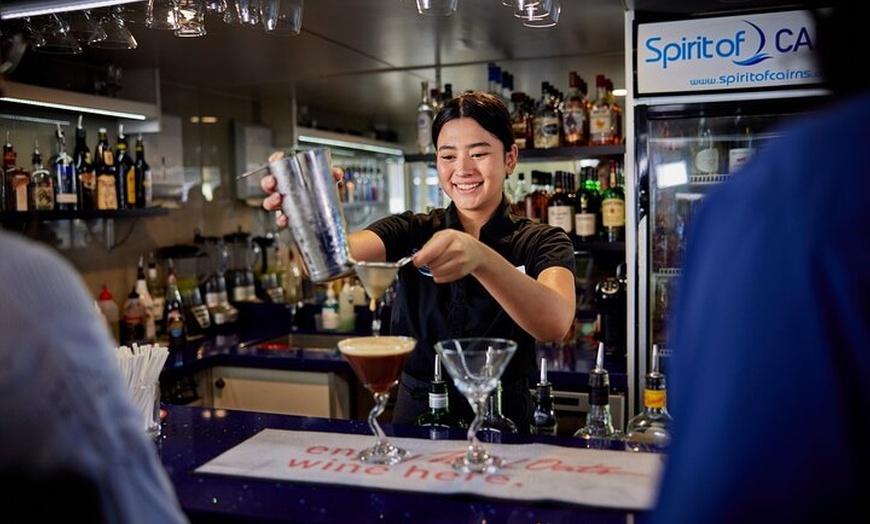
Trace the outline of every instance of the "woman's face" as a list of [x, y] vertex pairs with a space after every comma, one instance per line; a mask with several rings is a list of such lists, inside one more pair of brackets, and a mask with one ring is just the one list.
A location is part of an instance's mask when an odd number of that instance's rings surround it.
[[503, 144], [492, 134], [487, 131], [472, 118], [462, 117], [448, 122], [443, 126], [437, 139], [436, 164], [441, 188], [461, 211], [483, 211], [489, 214], [501, 201], [506, 176], [513, 171], [517, 160], [517, 148], [513, 147], [505, 153]]

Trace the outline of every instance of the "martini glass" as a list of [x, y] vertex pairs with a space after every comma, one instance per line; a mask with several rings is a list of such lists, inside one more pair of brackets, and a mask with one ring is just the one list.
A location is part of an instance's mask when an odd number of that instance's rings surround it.
[[396, 278], [400, 268], [412, 260], [413, 256], [407, 256], [395, 262], [375, 262], [353, 261], [354, 268], [370, 299], [370, 310], [372, 314], [372, 332], [375, 337], [380, 334], [381, 322], [381, 311], [383, 304], [383, 297]]
[[365, 336], [344, 339], [338, 342], [338, 349], [351, 366], [358, 378], [373, 395], [375, 403], [368, 416], [368, 423], [376, 438], [374, 446], [364, 449], [357, 455], [360, 461], [373, 464], [390, 465], [400, 462], [409, 456], [409, 452], [390, 443], [377, 420], [384, 410], [391, 390], [398, 382], [404, 365], [417, 343], [414, 338], [402, 336]]
[[483, 421], [487, 399], [498, 383], [501, 376], [516, 350], [517, 344], [513, 340], [493, 338], [460, 338], [446, 340], [437, 342], [434, 347], [442, 362], [453, 379], [455, 385], [470, 403], [475, 416], [467, 431], [468, 447], [466, 454], [452, 462], [452, 468], [465, 473], [491, 473], [497, 471], [504, 464], [502, 459], [489, 453], [476, 437]]

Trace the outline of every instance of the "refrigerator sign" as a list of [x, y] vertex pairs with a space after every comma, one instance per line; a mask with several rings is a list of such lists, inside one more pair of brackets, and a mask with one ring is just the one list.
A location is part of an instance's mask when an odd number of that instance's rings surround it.
[[642, 94], [739, 90], [819, 84], [823, 78], [815, 56], [815, 28], [812, 16], [807, 10], [786, 12], [656, 23], [638, 25], [636, 66], [638, 92]]

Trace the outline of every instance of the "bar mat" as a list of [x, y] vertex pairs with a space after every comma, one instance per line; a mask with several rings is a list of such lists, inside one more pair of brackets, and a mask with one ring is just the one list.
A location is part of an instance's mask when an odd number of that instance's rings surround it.
[[494, 474], [465, 474], [452, 470], [450, 462], [466, 452], [466, 441], [390, 438], [393, 443], [410, 451], [412, 458], [393, 466], [368, 465], [354, 459], [358, 451], [374, 444], [374, 436], [266, 429], [196, 469], [196, 473], [204, 473], [296, 482], [337, 484], [403, 491], [449, 494], [463, 493], [510, 500], [551, 501], [628, 510], [646, 510], [652, 507], [664, 458], [660, 454], [564, 447], [547, 444], [501, 444], [485, 443], [487, 450], [505, 459], [506, 466]]

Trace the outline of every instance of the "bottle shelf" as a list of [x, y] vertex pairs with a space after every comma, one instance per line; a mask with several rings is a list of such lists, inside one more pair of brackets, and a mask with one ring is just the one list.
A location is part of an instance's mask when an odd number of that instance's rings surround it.
[[120, 210], [100, 210], [82, 211], [78, 210], [72, 211], [57, 210], [43, 211], [24, 211], [0, 212], [0, 222], [23, 222], [35, 220], [44, 221], [75, 219], [89, 220], [94, 219], [104, 219], [129, 218], [162, 216], [168, 214], [168, 209], [158, 206], [147, 208], [139, 208]]
[[586, 241], [582, 241], [575, 238], [573, 241], [575, 252], [590, 252], [595, 253], [608, 252], [619, 253], [625, 251], [625, 242]]
[[[622, 143], [617, 145], [587, 146], [565, 147], [546, 149], [521, 149], [519, 152], [519, 161], [540, 160], [570, 159], [579, 158], [589, 158], [603, 156], [616, 156], [625, 154], [625, 147]], [[436, 154], [406, 154], [404, 157], [405, 162], [427, 162], [434, 163], [436, 158]]]

